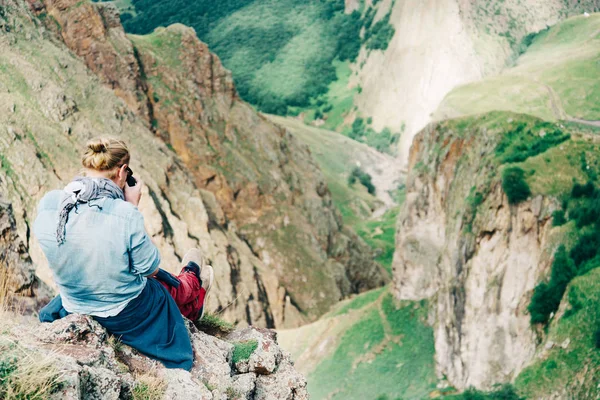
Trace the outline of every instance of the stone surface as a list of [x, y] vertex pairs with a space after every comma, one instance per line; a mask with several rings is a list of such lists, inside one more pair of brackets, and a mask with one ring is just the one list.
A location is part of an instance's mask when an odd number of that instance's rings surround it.
[[[432, 125], [417, 135], [411, 151], [406, 203], [398, 221], [397, 247], [393, 265], [397, 298], [414, 300], [431, 298], [436, 320], [434, 326], [436, 357], [438, 376], [445, 377], [456, 388], [489, 388], [497, 382], [509, 382], [525, 367], [535, 354], [538, 341], [536, 334], [531, 328], [527, 308], [534, 288], [550, 267], [557, 242], [551, 235], [551, 213], [558, 208], [558, 201], [551, 198], [536, 197], [517, 205], [509, 205], [499, 178], [490, 168], [496, 168], [481, 155], [491, 155], [502, 133], [479, 130], [476, 125], [470, 125], [457, 133], [451, 122]], [[467, 200], [474, 189], [485, 194], [473, 218], [469, 216]]]
[[[51, 324], [30, 323], [13, 326], [11, 330], [0, 333], [0, 340], [11, 342], [29, 352], [51, 357], [51, 364], [60, 375], [63, 383], [52, 399], [91, 399], [104, 400], [130, 399], [135, 386], [148, 382], [147, 377], [152, 379], [165, 400], [208, 400], [245, 399], [294, 400], [306, 399], [306, 379], [294, 369], [290, 356], [282, 352], [270, 331], [247, 328], [239, 332], [233, 331], [231, 338], [247, 337], [250, 331], [253, 337], [264, 343], [269, 342], [276, 352], [282, 355], [268, 376], [251, 373], [240, 374], [231, 364], [230, 356], [233, 345], [226, 340], [216, 338], [192, 328], [191, 336], [195, 352], [195, 364], [191, 373], [183, 370], [170, 370], [138, 353], [126, 345], [113, 346], [105, 330], [90, 317], [79, 315], [70, 315]], [[141, 363], [132, 363], [132, 358], [146, 364], [140, 368]]]
[[228, 340], [232, 342], [245, 342], [253, 340], [257, 341], [257, 347], [248, 360], [241, 361], [235, 364], [235, 368], [241, 373], [252, 372], [261, 375], [268, 375], [272, 374], [280, 363], [283, 356], [281, 349], [277, 346], [276, 337], [276, 332], [264, 329], [258, 329], [251, 326], [228, 335]]
[[27, 245], [18, 234], [12, 204], [7, 203], [0, 191], [0, 291], [4, 292], [10, 297], [9, 302], [16, 308], [26, 312], [37, 310], [40, 305], [49, 302], [52, 293], [49, 287], [38, 278], [35, 273], [35, 267], [27, 251]]

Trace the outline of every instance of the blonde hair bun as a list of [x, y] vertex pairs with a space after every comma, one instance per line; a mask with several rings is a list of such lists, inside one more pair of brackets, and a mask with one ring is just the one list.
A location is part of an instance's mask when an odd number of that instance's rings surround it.
[[102, 139], [94, 139], [89, 142], [88, 142], [87, 146], [92, 152], [97, 153], [105, 153], [107, 150], [107, 143]]
[[82, 164], [84, 168], [102, 171], [112, 171], [110, 178], [112, 179], [116, 174], [117, 169], [124, 164], [128, 164], [130, 160], [130, 155], [126, 144], [121, 140], [113, 138], [94, 138], [87, 143], [86, 149], [82, 157]]

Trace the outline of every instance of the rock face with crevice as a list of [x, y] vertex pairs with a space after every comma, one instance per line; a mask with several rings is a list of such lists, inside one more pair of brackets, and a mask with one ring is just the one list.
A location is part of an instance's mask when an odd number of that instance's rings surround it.
[[38, 278], [35, 273], [35, 267], [27, 251], [27, 244], [18, 236], [12, 206], [0, 196], [0, 297], [8, 297], [6, 301], [8, 306], [26, 312], [36, 311], [40, 304], [45, 304], [51, 297], [52, 293], [49, 287]]
[[[342, 224], [322, 175], [306, 147], [299, 144], [289, 132], [269, 122], [238, 98], [230, 74], [188, 28], [175, 25], [145, 37], [130, 37], [124, 34], [115, 9], [109, 5], [78, 1], [3, 0], [0, 27], [0, 110], [0, 152], [3, 161], [0, 170], [0, 190], [13, 205], [18, 236], [29, 239], [29, 225], [39, 199], [49, 190], [61, 188], [79, 172], [79, 155], [87, 140], [95, 136], [108, 135], [122, 138], [131, 146], [134, 173], [146, 183], [140, 208], [144, 215], [147, 229], [160, 249], [164, 268], [177, 273], [181, 256], [191, 247], [200, 247], [217, 272], [210, 307], [222, 310], [225, 318], [233, 322], [268, 327], [296, 326], [324, 314], [331, 304], [350, 294], [379, 286], [387, 281], [385, 271], [373, 261], [373, 254], [364, 242]], [[35, 238], [27, 241], [27, 248], [40, 276], [46, 282], [53, 281]]]
[[[530, 324], [530, 317], [527, 309], [534, 288], [549, 270], [559, 240], [551, 232], [552, 222], [551, 213], [560, 207], [559, 200], [549, 197], [537, 196], [517, 205], [510, 205], [503, 190], [496, 164], [488, 162], [504, 132], [487, 125], [483, 117], [470, 123], [449, 121], [431, 125], [416, 136], [411, 150], [406, 202], [398, 221], [397, 245], [393, 264], [395, 292], [398, 298], [410, 300], [431, 299], [433, 306], [436, 359], [438, 375], [447, 379], [453, 386], [463, 389], [468, 387], [489, 388], [498, 382], [510, 382], [534, 358], [538, 339]], [[517, 116], [505, 114], [497, 118], [510, 121]], [[481, 193], [481, 197], [475, 202], [475, 193]]]
[[[220, 338], [205, 334], [188, 323], [195, 354], [194, 366], [191, 372], [178, 369], [170, 370], [110, 337], [98, 323], [89, 317], [74, 314], [50, 324], [32, 325], [13, 325], [0, 335], [0, 349], [7, 343], [20, 348], [22, 353], [35, 354], [36, 360], [46, 360], [46, 369], [58, 375], [59, 384], [50, 399], [72, 400], [85, 399], [131, 399], [136, 388], [151, 379], [157, 389], [153, 393], [166, 400], [307, 400], [306, 379], [295, 370], [289, 355], [278, 346], [275, 331], [249, 327]], [[234, 348], [241, 340], [256, 340], [258, 345], [242, 368], [233, 363]]]

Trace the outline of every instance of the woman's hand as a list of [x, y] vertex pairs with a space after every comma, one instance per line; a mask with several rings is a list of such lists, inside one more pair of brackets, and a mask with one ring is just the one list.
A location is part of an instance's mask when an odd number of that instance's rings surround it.
[[138, 178], [135, 186], [131, 187], [126, 182], [124, 193], [125, 201], [129, 202], [137, 207], [140, 201], [142, 193], [143, 182]]

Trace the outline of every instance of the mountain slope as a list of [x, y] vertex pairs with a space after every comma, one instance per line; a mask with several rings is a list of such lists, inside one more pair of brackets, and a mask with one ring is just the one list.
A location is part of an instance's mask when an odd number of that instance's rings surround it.
[[326, 91], [328, 84], [336, 78], [332, 61], [337, 57], [343, 60], [356, 58], [360, 45], [358, 17], [344, 14], [344, 0], [327, 0], [312, 2], [293, 0], [229, 0], [225, 1], [205, 0], [190, 2], [175, 0], [133, 0], [136, 15], [132, 18], [128, 10], [124, 9], [124, 24], [127, 31], [136, 34], [146, 34], [161, 26], [182, 23], [195, 29], [199, 37], [209, 45], [220, 57], [227, 68], [232, 70], [242, 97], [267, 113], [286, 114], [288, 106], [307, 106], [311, 99]]
[[[598, 137], [584, 125], [572, 124], [566, 127], [523, 115], [496, 112], [478, 116], [446, 121], [431, 125], [417, 136], [412, 148], [410, 170], [407, 182], [407, 200], [399, 218], [396, 254], [394, 258], [395, 291], [398, 298], [406, 300], [432, 299], [437, 317], [435, 325], [436, 361], [439, 376], [446, 376], [453, 386], [462, 389], [472, 386], [490, 389], [495, 383], [510, 382], [543, 351], [545, 338], [537, 314], [542, 308], [552, 323], [565, 323], [559, 313], [553, 320], [555, 302], [563, 298], [564, 286], [553, 286], [553, 301], [537, 285], [556, 275], [565, 250], [575, 258], [576, 274], [584, 275], [599, 265], [594, 258], [595, 252], [581, 253], [589, 231], [583, 228], [594, 221], [576, 213], [575, 209], [587, 210], [587, 203], [576, 198], [574, 186], [590, 181], [596, 186]], [[558, 222], [556, 213], [566, 213], [568, 223]], [[539, 299], [532, 299], [535, 290]]]
[[383, 398], [422, 399], [434, 394], [437, 380], [435, 373], [433, 331], [428, 322], [428, 302], [395, 302], [387, 287], [362, 294], [351, 300], [342, 302], [317, 322], [292, 330], [279, 331], [279, 341], [282, 347], [291, 352], [298, 369], [308, 377], [308, 391], [314, 399], [347, 399], [374, 400]]
[[[396, 28], [396, 32], [385, 52], [371, 52], [367, 57], [364, 50], [358, 60], [360, 66], [358, 84], [362, 89], [355, 101], [359, 113], [373, 118], [373, 125], [376, 130], [388, 127], [395, 131], [406, 125], [406, 132], [400, 139], [399, 155], [403, 162], [407, 162], [409, 149], [414, 135], [426, 125], [442, 100], [453, 88], [500, 72], [521, 48], [523, 39], [530, 33], [539, 31], [558, 22], [567, 16], [580, 13], [598, 11], [600, 6], [594, 1], [565, 2], [561, 0], [543, 1], [539, 0], [473, 1], [446, 0], [441, 1], [396, 1], [391, 10], [390, 23]], [[391, 1], [381, 1], [379, 7], [391, 7]]]
[[[366, 145], [350, 139], [339, 133], [308, 126], [297, 120], [282, 117], [270, 116], [271, 120], [287, 128], [303, 143], [309, 146], [312, 154], [322, 170], [332, 195], [333, 202], [339, 210], [345, 223], [354, 229], [378, 254], [376, 259], [390, 272], [395, 243], [395, 223], [398, 212], [403, 200], [404, 188], [404, 176], [398, 167], [396, 159], [386, 154], [380, 153]], [[348, 179], [358, 170], [369, 175], [375, 194], [369, 193], [368, 188], [359, 182], [351, 184]]]
[[448, 94], [435, 114], [434, 118], [443, 119], [487, 112], [493, 110], [501, 110], [526, 113], [551, 121], [575, 119], [592, 121], [600, 119], [600, 101], [597, 75], [600, 56], [600, 14], [594, 14], [588, 17], [582, 16], [573, 18], [535, 36], [525, 53], [516, 61], [516, 65], [496, 76], [487, 78], [482, 81], [457, 88]]
[[[78, 170], [78, 151], [91, 136], [110, 135], [121, 137], [132, 146], [135, 170], [149, 186], [141, 206], [154, 241], [159, 245], [166, 269], [177, 270], [180, 257], [191, 246], [200, 246], [217, 271], [217, 286], [214, 304], [231, 321], [269, 326], [293, 326], [320, 315], [343, 296], [386, 282], [385, 271], [373, 262], [369, 248], [343, 224], [333, 205], [326, 183], [306, 148], [298, 144], [290, 134], [263, 119], [238, 98], [230, 75], [187, 27], [175, 26], [146, 37], [126, 38], [114, 7], [74, 1], [34, 1], [30, 5], [40, 19], [31, 14], [20, 1], [7, 2], [1, 56], [2, 105], [8, 112], [2, 115], [5, 131], [0, 142], [2, 157], [0, 184], [16, 211], [17, 231], [27, 241], [32, 258], [46, 280], [51, 281], [38, 245], [29, 238], [28, 225], [38, 200], [48, 190], [62, 187]], [[68, 51], [61, 40], [81, 58]]]

